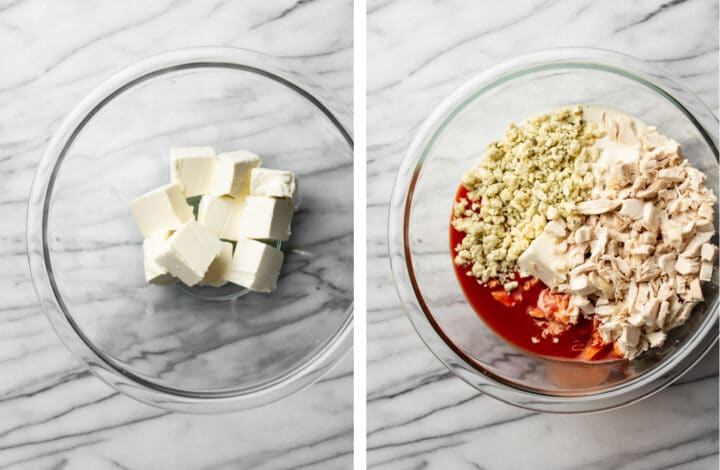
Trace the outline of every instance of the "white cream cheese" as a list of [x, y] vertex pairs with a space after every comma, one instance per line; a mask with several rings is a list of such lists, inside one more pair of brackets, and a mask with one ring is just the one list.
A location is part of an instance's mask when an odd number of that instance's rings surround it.
[[250, 172], [261, 164], [261, 160], [259, 156], [246, 150], [241, 150], [227, 153], [222, 153], [217, 156], [215, 163], [210, 193], [218, 196], [229, 195], [238, 198], [246, 197], [250, 190]]
[[259, 241], [247, 239], [241, 239], [237, 242], [229, 273], [226, 276], [229, 281], [255, 291], [270, 292], [275, 288], [284, 257], [282, 251]]
[[209, 266], [221, 251], [221, 243], [219, 239], [198, 222], [191, 220], [175, 232], [168, 240], [163, 249], [155, 258], [155, 262], [188, 286], [196, 285], [203, 279]]
[[156, 189], [142, 195], [131, 202], [130, 207], [132, 214], [145, 237], [149, 236], [157, 232], [177, 229], [193, 218], [192, 208], [188, 205], [182, 192], [182, 186], [178, 184], [169, 184]]
[[297, 189], [295, 176], [292, 172], [262, 168], [255, 168], [251, 170], [250, 187], [250, 194], [253, 196], [260, 196], [280, 198], [295, 198]]
[[232, 243], [223, 241], [222, 240], [220, 252], [210, 265], [202, 281], [202, 285], [207, 285], [215, 287], [220, 287], [224, 285], [228, 282], [227, 277], [232, 263], [233, 249]]
[[201, 198], [198, 208], [198, 221], [219, 238], [227, 240], [237, 240], [239, 235], [244, 209], [244, 199], [236, 199], [229, 197], [219, 197], [210, 195], [206, 195]]
[[287, 198], [281, 198], [248, 196], [245, 201], [245, 205], [240, 224], [239, 237], [244, 238], [266, 240], [276, 240], [285, 241], [289, 239], [291, 233], [290, 228], [294, 210], [292, 200]]
[[155, 258], [164, 250], [168, 239], [171, 233], [167, 231], [155, 233], [144, 239], [143, 244], [143, 251], [145, 279], [149, 284], [166, 285], [175, 283], [176, 279], [164, 268], [155, 262]]
[[215, 164], [215, 150], [211, 147], [174, 147], [170, 149], [171, 165], [171, 181], [174, 183], [179, 183], [183, 185], [185, 197], [187, 198], [210, 193], [213, 180]]

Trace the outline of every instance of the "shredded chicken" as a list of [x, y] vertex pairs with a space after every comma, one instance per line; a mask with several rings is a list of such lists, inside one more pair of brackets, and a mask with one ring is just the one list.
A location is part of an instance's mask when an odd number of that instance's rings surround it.
[[572, 303], [585, 315], [593, 315], [598, 321], [596, 345], [614, 343], [615, 351], [629, 360], [651, 347], [658, 347], [664, 343], [668, 330], [685, 322], [696, 304], [703, 301], [701, 282], [711, 281], [718, 249], [711, 241], [714, 235], [713, 207], [717, 199], [706, 186], [705, 175], [692, 167], [682, 154], [678, 143], [661, 135], [653, 128], [638, 136], [635, 127], [606, 121], [606, 130], [611, 139], [640, 146], [639, 161], [617, 163], [607, 170], [603, 190], [594, 193], [594, 199], [578, 203], [575, 210], [586, 216], [583, 225], [565, 233], [565, 227], [552, 227], [553, 234], [568, 254], [567, 277], [557, 288], [559, 292], [569, 294]]

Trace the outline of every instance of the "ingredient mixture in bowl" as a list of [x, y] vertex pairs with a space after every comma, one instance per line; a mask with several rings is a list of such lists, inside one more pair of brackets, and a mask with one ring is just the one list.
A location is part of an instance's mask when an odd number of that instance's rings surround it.
[[450, 239], [456, 273], [468, 300], [480, 317], [502, 337], [523, 349], [545, 356], [584, 361], [633, 359], [650, 348], [662, 346], [670, 329], [685, 323], [696, 305], [704, 301], [702, 283], [711, 281], [717, 253], [713, 208], [716, 200], [702, 172], [691, 166], [681, 151], [679, 143], [633, 117], [614, 110], [585, 106], [558, 109], [510, 127], [503, 139], [491, 143], [475, 168], [467, 172], [457, 194], [451, 218]]

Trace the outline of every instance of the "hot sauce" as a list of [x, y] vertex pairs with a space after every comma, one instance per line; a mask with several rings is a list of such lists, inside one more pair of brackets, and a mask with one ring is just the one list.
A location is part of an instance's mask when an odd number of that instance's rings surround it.
[[[453, 263], [458, 280], [468, 301], [478, 315], [496, 334], [517, 347], [542, 356], [583, 361], [604, 361], [615, 358], [611, 345], [600, 346], [594, 335], [595, 329], [592, 321], [580, 315], [576, 324], [570, 325], [557, 334], [548, 335], [546, 322], [540, 321], [537, 311], [540, 295], [547, 295], [547, 287], [540, 281], [532, 277], [522, 278], [516, 273], [515, 278], [519, 286], [508, 294], [500, 284], [492, 281], [481, 285], [475, 277], [466, 275], [471, 266], [459, 266]], [[466, 234], [455, 230], [450, 224], [450, 247], [453, 258], [455, 254], [454, 249], [462, 240]], [[462, 185], [456, 194], [456, 201], [466, 197], [467, 191]]]

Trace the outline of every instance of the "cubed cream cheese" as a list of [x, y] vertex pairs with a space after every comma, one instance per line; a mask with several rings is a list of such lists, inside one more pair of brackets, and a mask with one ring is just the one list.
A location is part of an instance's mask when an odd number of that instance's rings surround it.
[[293, 215], [293, 203], [291, 199], [283, 198], [248, 196], [245, 201], [245, 205], [240, 224], [239, 237], [243, 238], [269, 240], [276, 240], [285, 241], [289, 239], [290, 235], [290, 228]]
[[250, 171], [261, 164], [261, 160], [259, 156], [246, 150], [218, 154], [215, 162], [214, 171], [210, 193], [217, 196], [228, 195], [238, 198], [246, 196], [250, 190]]
[[215, 150], [211, 147], [174, 147], [170, 149], [171, 165], [171, 181], [174, 183], [179, 183], [183, 185], [185, 197], [187, 198], [210, 193], [213, 179], [215, 162]]
[[250, 185], [250, 194], [253, 196], [260, 196], [282, 198], [296, 198], [297, 187], [295, 176], [292, 172], [262, 168], [255, 168], [251, 170]]
[[211, 195], [206, 195], [201, 198], [198, 208], [198, 222], [208, 228], [213, 234], [222, 239], [229, 240], [237, 240], [240, 230], [244, 208], [244, 199], [236, 199], [224, 196], [220, 197]]
[[522, 272], [533, 276], [539, 279], [549, 287], [555, 287], [565, 280], [567, 272], [567, 254], [555, 254], [556, 237], [544, 230], [529, 246], [518, 259], [517, 263]]
[[155, 258], [155, 262], [188, 286], [196, 285], [203, 279], [208, 268], [220, 252], [222, 246], [220, 240], [201, 224], [195, 221], [191, 220], [177, 230], [168, 240], [164, 248]]
[[225, 277], [229, 281], [255, 291], [270, 292], [275, 288], [284, 257], [282, 251], [259, 241], [247, 239], [239, 239], [236, 245], [229, 273]]
[[143, 244], [144, 265], [145, 279], [149, 284], [166, 285], [175, 283], [176, 279], [164, 268], [155, 262], [155, 258], [164, 250], [171, 232], [167, 231], [155, 233], [144, 239]]
[[182, 191], [182, 186], [178, 184], [168, 184], [140, 196], [130, 203], [130, 207], [132, 214], [144, 236], [149, 236], [156, 232], [177, 229], [193, 218], [192, 208], [187, 203]]
[[227, 277], [232, 262], [233, 248], [232, 243], [223, 241], [222, 240], [220, 252], [210, 265], [202, 281], [202, 285], [207, 285], [215, 287], [220, 287], [228, 282]]

